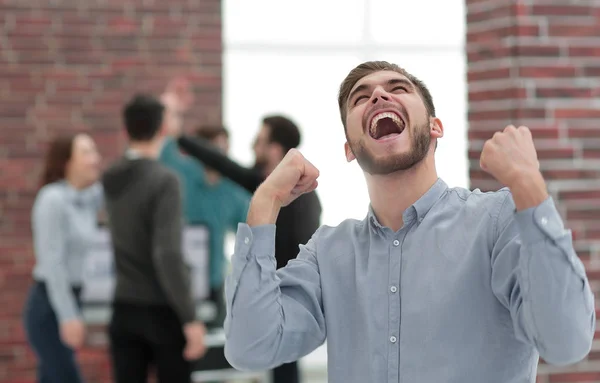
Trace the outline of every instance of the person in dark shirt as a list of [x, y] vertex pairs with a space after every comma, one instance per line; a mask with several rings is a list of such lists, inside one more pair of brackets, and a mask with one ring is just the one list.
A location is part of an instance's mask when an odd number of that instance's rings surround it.
[[[280, 162], [290, 149], [297, 148], [301, 141], [301, 134], [296, 124], [284, 116], [276, 115], [265, 117], [261, 128], [254, 142], [255, 164], [253, 168], [246, 168], [238, 164], [212, 147], [204, 140], [187, 136], [181, 136], [178, 140], [180, 147], [189, 154], [201, 161], [207, 166], [214, 169], [253, 193], [258, 187]], [[320, 225], [320, 219], [322, 208], [317, 194], [313, 191], [299, 197], [288, 206], [282, 208], [276, 223], [276, 254], [277, 268], [283, 267], [298, 254], [299, 245], [307, 243], [310, 238]], [[299, 382], [299, 373], [296, 361], [276, 367], [273, 372], [273, 383], [294, 383]]]
[[102, 177], [108, 221], [115, 256], [116, 278], [112, 317], [109, 327], [110, 345], [115, 381], [119, 383], [145, 382], [147, 378], [149, 366], [156, 366], [159, 383], [191, 383], [191, 362], [204, 354], [204, 325], [196, 320], [196, 310], [192, 295], [189, 271], [182, 253], [183, 221], [179, 180], [175, 174], [157, 160], [165, 136], [168, 132], [171, 117], [159, 100], [150, 96], [138, 95], [124, 107], [124, 121], [130, 144], [126, 155], [111, 166]]

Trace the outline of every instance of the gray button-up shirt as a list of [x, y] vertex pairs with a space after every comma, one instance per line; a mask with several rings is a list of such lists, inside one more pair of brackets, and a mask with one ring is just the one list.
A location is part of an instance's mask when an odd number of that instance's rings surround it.
[[311, 352], [327, 339], [329, 383], [397, 382], [496, 383], [534, 382], [538, 356], [553, 364], [570, 364], [583, 358], [590, 351], [595, 325], [594, 299], [583, 266], [572, 247], [571, 233], [566, 230], [551, 198], [536, 207], [517, 212], [508, 188], [491, 193], [449, 187], [440, 179], [433, 187], [403, 214], [404, 225], [397, 233], [379, 224], [372, 210], [364, 221], [346, 220], [336, 227], [322, 226], [286, 267], [276, 272], [274, 254], [275, 225], [268, 225], [251, 228], [244, 223], [239, 225], [231, 273], [227, 281], [226, 358], [238, 369], [266, 369], [295, 360]]

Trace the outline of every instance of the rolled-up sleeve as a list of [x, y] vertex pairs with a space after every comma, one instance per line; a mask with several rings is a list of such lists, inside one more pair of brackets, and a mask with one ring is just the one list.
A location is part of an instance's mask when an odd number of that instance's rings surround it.
[[322, 306], [320, 278], [316, 254], [317, 232], [305, 246], [300, 246], [300, 254], [285, 267], [276, 271], [275, 250], [275, 225], [268, 225], [251, 228], [246, 224], [241, 223], [238, 227], [235, 250], [232, 260], [232, 272], [227, 276], [226, 289], [227, 313], [225, 324], [226, 339], [225, 356], [232, 366], [241, 370], [256, 370], [273, 368], [284, 363], [294, 361], [310, 353], [324, 342], [326, 335], [325, 323]]
[[512, 197], [508, 194], [499, 211], [495, 242], [492, 257], [492, 287], [499, 300], [510, 310], [516, 335], [520, 339], [533, 345], [538, 351], [543, 359], [550, 364], [565, 365], [577, 362], [584, 358], [590, 351], [595, 329], [595, 321], [594, 298], [587, 279], [584, 267], [573, 247], [571, 231], [565, 230], [563, 222], [551, 197], [537, 206], [516, 213]]

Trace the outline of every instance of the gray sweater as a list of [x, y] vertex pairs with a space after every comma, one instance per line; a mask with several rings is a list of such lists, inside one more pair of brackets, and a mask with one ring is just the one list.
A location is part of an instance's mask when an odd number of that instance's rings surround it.
[[195, 308], [193, 300], [188, 267], [185, 263], [182, 251], [183, 222], [181, 208], [181, 195], [179, 182], [177, 176], [156, 160], [141, 158], [136, 159], [122, 158], [106, 171], [102, 178], [105, 194], [105, 200], [115, 257], [116, 273], [115, 302], [146, 305], [168, 305], [175, 310], [183, 324], [195, 320]]
[[81, 286], [83, 270], [84, 259], [91, 247], [91, 242], [96, 232], [98, 212], [102, 205], [103, 196], [100, 183], [83, 190], [77, 190], [64, 181], [60, 181], [46, 185], [40, 189], [36, 197], [32, 211], [32, 228], [34, 251], [36, 262], [33, 272], [34, 278], [38, 281], [45, 282], [51, 304], [60, 322], [81, 317], [73, 294], [72, 287]]

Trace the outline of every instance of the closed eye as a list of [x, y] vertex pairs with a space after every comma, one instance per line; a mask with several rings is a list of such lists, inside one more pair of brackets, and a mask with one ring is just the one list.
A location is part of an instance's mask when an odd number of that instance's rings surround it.
[[368, 100], [368, 96], [364, 95], [360, 95], [362, 96], [358, 96], [355, 100], [354, 105], [357, 105], [360, 100], [364, 98], [367, 98]]
[[408, 89], [404, 86], [397, 86], [392, 89], [392, 92], [396, 92], [398, 90], [403, 90], [404, 92], [408, 92]]

